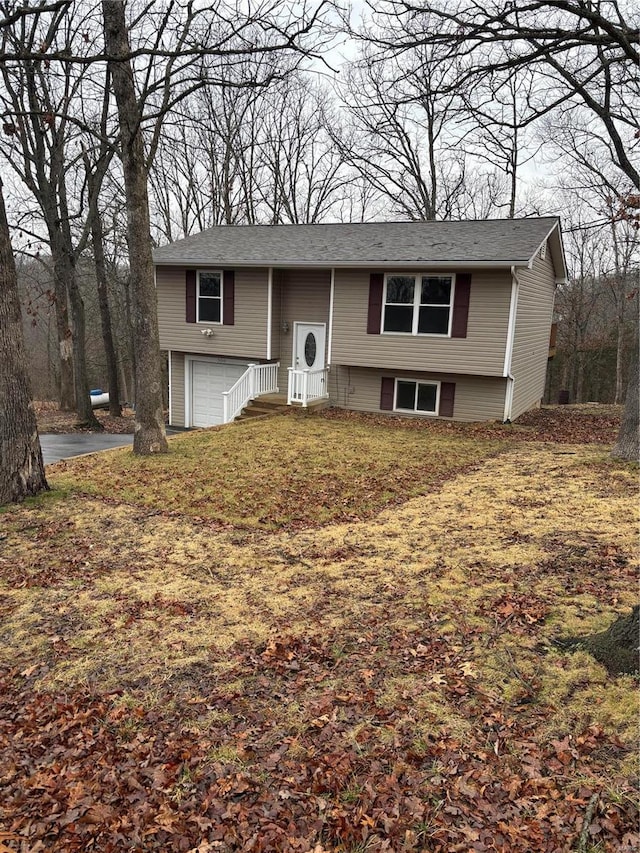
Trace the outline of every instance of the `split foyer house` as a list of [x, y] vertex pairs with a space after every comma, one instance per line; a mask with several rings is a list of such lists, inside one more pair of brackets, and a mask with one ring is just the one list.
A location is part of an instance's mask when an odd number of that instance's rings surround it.
[[154, 250], [161, 347], [169, 353], [170, 424], [188, 427], [209, 426], [234, 420], [248, 401], [263, 394], [281, 393], [290, 405], [305, 406], [318, 399], [346, 409], [473, 421], [513, 419], [540, 402], [544, 389], [555, 287], [567, 277], [559, 219], [549, 217], [509, 220], [260, 226], [219, 226]]

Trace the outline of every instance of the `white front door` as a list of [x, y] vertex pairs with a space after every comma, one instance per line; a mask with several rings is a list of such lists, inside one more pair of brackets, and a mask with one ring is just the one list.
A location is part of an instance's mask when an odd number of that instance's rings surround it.
[[295, 329], [293, 353], [293, 367], [297, 370], [317, 370], [324, 369], [325, 365], [326, 324], [320, 323], [307, 323], [297, 322], [293, 325]]

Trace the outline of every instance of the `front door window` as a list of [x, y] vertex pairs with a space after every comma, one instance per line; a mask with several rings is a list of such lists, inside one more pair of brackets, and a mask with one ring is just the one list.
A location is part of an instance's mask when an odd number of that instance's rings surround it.
[[304, 351], [305, 360], [308, 367], [312, 367], [315, 363], [317, 350], [317, 345], [314, 332], [308, 332], [305, 340]]

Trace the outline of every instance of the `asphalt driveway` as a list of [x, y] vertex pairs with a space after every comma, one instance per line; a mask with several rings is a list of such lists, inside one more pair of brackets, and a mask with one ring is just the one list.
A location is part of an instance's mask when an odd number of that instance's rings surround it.
[[120, 446], [131, 446], [133, 442], [133, 434], [105, 434], [95, 433], [77, 434], [40, 434], [40, 440], [45, 464], [51, 464], [65, 458], [101, 451]]
[[[133, 434], [85, 433], [55, 434], [40, 433], [40, 441], [45, 465], [54, 463], [63, 459], [86, 454], [98, 452], [121, 446], [133, 446]], [[166, 427], [167, 437], [185, 431], [174, 427]]]

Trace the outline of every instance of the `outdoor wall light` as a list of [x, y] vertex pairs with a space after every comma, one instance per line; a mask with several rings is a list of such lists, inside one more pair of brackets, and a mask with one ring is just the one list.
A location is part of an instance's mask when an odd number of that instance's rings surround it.
[[282, 326], [282, 330], [285, 334], [289, 332], [289, 325], [288, 321], [283, 321]]
[[210, 337], [214, 335], [214, 332], [211, 328], [201, 329], [201, 333], [203, 336]]

